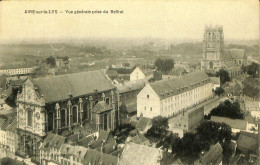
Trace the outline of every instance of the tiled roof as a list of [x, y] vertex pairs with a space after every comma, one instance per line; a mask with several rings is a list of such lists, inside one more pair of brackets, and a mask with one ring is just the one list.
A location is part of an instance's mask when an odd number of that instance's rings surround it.
[[232, 119], [224, 117], [215, 116], [211, 116], [211, 119], [209, 120], [216, 122], [229, 124], [228, 125], [232, 128], [243, 130], [246, 130], [247, 128], [247, 124], [249, 123], [245, 120], [237, 119]]
[[109, 110], [112, 110], [114, 108], [112, 106], [108, 104], [104, 101], [99, 101], [93, 108], [93, 112], [97, 113], [101, 113]]
[[17, 119], [14, 119], [11, 124], [9, 124], [6, 128], [6, 130], [11, 132], [15, 132], [17, 127]]
[[243, 59], [245, 55], [245, 49], [230, 49], [230, 52], [233, 59]]
[[259, 85], [255, 85], [249, 84], [243, 88], [243, 94], [256, 100], [256, 101], [260, 101], [260, 89]]
[[149, 145], [147, 146], [151, 145], [150, 141], [143, 135], [141, 134], [139, 134], [133, 137], [131, 138], [133, 139], [131, 139], [133, 143], [147, 145]]
[[220, 77], [210, 77], [210, 80], [215, 84], [220, 84]]
[[73, 155], [83, 160], [85, 156], [89, 149], [81, 146], [74, 146], [66, 144], [63, 144], [60, 148], [60, 152], [63, 154]]
[[65, 140], [66, 138], [62, 136], [52, 133], [48, 133], [45, 139], [44, 140], [43, 145], [42, 143], [41, 149], [51, 150], [49, 149], [51, 148], [55, 148], [59, 149], [65, 142]]
[[145, 117], [141, 117], [137, 122], [136, 129], [139, 131], [145, 131], [146, 130], [148, 126], [152, 126], [152, 122], [151, 119]]
[[141, 164], [139, 165], [157, 164], [158, 159], [161, 159], [161, 153], [159, 149], [157, 148], [150, 147], [145, 145], [141, 145], [133, 143], [129, 143], [131, 144], [127, 144], [119, 160], [119, 165], [136, 165]]
[[224, 49], [224, 53], [223, 58], [225, 60], [232, 60], [232, 56], [231, 55], [230, 49]]
[[252, 151], [256, 152], [258, 147], [258, 140], [257, 136], [253, 137], [255, 136], [252, 136], [244, 134], [240, 134], [238, 139], [237, 142], [237, 148], [241, 151], [245, 152]]
[[131, 81], [127, 82], [120, 86], [121, 85], [115, 85], [117, 88], [120, 94], [136, 90], [140, 90], [145, 86], [146, 80], [144, 79], [138, 79], [140, 80]]
[[76, 143], [80, 146], [88, 147], [88, 144], [95, 139], [94, 138], [93, 136], [87, 136], [89, 137], [85, 137], [81, 139]]
[[179, 93], [183, 93], [184, 92], [198, 87], [208, 83], [210, 82], [210, 79], [208, 75], [203, 71], [196, 71], [198, 72], [193, 72], [189, 74], [182, 76], [181, 77], [168, 80], [161, 80], [150, 84], [153, 89], [157, 94], [162, 99], [170, 97]]
[[92, 164], [99, 165], [103, 164], [101, 165], [117, 165], [117, 159], [118, 161], [117, 157], [107, 154], [103, 153], [100, 152], [92, 149], [89, 149], [86, 154], [84, 160], [83, 159], [82, 163], [87, 165]]
[[146, 77], [147, 76], [153, 74], [153, 71], [150, 69], [143, 69], [139, 68], [143, 73]]
[[95, 92], [96, 91], [98, 92], [110, 90], [115, 88], [106, 77], [100, 70], [95, 70], [97, 71], [82, 72], [80, 73], [68, 74], [56, 76], [40, 78], [33, 79], [32, 81], [38, 88], [38, 90], [39, 94], [44, 96], [46, 104], [47, 103], [52, 102], [56, 102], [61, 100], [65, 100], [70, 98], [70, 93], [73, 97], [77, 97], [87, 95]]
[[222, 162], [222, 154], [223, 150], [220, 144], [218, 143], [213, 146], [211, 146], [210, 150], [203, 156], [201, 157], [201, 161], [204, 165], [215, 164], [219, 164], [220, 162], [221, 160]]

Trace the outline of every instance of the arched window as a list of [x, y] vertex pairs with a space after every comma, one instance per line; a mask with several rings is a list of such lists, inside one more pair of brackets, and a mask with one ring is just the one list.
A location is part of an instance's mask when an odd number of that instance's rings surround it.
[[109, 104], [109, 98], [106, 98], [106, 103]]
[[77, 123], [78, 121], [78, 107], [77, 106], [73, 106], [72, 109], [73, 123]]
[[27, 109], [27, 122], [28, 126], [32, 127], [32, 110], [31, 109]]

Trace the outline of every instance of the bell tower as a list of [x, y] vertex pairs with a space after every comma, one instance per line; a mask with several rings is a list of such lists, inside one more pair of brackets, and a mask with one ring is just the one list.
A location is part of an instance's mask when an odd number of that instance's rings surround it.
[[211, 70], [218, 71], [221, 67], [222, 66], [221, 63], [223, 56], [224, 44], [224, 40], [223, 27], [217, 25], [213, 27], [211, 26], [206, 26], [205, 29], [203, 39], [203, 57], [201, 61], [201, 69], [207, 70]]

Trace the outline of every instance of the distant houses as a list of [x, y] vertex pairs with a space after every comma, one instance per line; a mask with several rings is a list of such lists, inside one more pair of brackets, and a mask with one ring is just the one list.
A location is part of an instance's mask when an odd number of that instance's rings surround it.
[[140, 79], [147, 79], [147, 80], [153, 77], [153, 73], [152, 70], [148, 69], [142, 69], [138, 67], [137, 66], [134, 70], [130, 75], [130, 81], [134, 81]]

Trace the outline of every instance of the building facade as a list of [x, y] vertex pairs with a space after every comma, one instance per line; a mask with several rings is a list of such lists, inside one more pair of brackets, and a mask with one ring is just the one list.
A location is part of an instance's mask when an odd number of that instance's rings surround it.
[[146, 77], [147, 81], [150, 77], [151, 79], [153, 75], [153, 72], [151, 70], [147, 69], [141, 69], [138, 67], [136, 67], [134, 71], [130, 74], [130, 81], [135, 81], [141, 79], [145, 79]]
[[201, 69], [207, 70], [211, 70], [215, 71], [219, 70], [222, 66], [222, 62], [224, 45], [224, 39], [223, 28], [222, 26], [208, 27], [206, 25], [203, 38], [203, 57], [201, 61]]
[[137, 117], [144, 116], [142, 117], [152, 118], [156, 116], [160, 116], [169, 117], [173, 115], [181, 113], [184, 110], [186, 110], [212, 97], [213, 97], [212, 86], [212, 82], [205, 72], [194, 72], [176, 79], [167, 80], [163, 80], [148, 84], [141, 90], [137, 97]]
[[22, 75], [31, 74], [35, 71], [35, 67], [30, 67], [32, 68], [22, 68], [12, 69], [8, 69], [0, 70], [0, 73], [5, 73], [12, 76], [17, 75]]
[[114, 130], [119, 121], [119, 112], [117, 108], [117, 98], [116, 89], [101, 71], [89, 71], [91, 72], [86, 72], [49, 77], [33, 79], [27, 79], [24, 83], [22, 89], [18, 94], [17, 99], [17, 121], [19, 141], [18, 149], [18, 153], [23, 156], [29, 155], [35, 161], [39, 162], [39, 147], [42, 141], [48, 132], [54, 132], [58, 133], [65, 129], [70, 129], [76, 125], [82, 125], [86, 121], [94, 122], [93, 123], [96, 129], [100, 128], [99, 123], [94, 120], [93, 113], [93, 109], [96, 104], [101, 101], [105, 101], [111, 109], [110, 110], [110, 116], [105, 119], [110, 123], [110, 127], [103, 128], [106, 130]]

